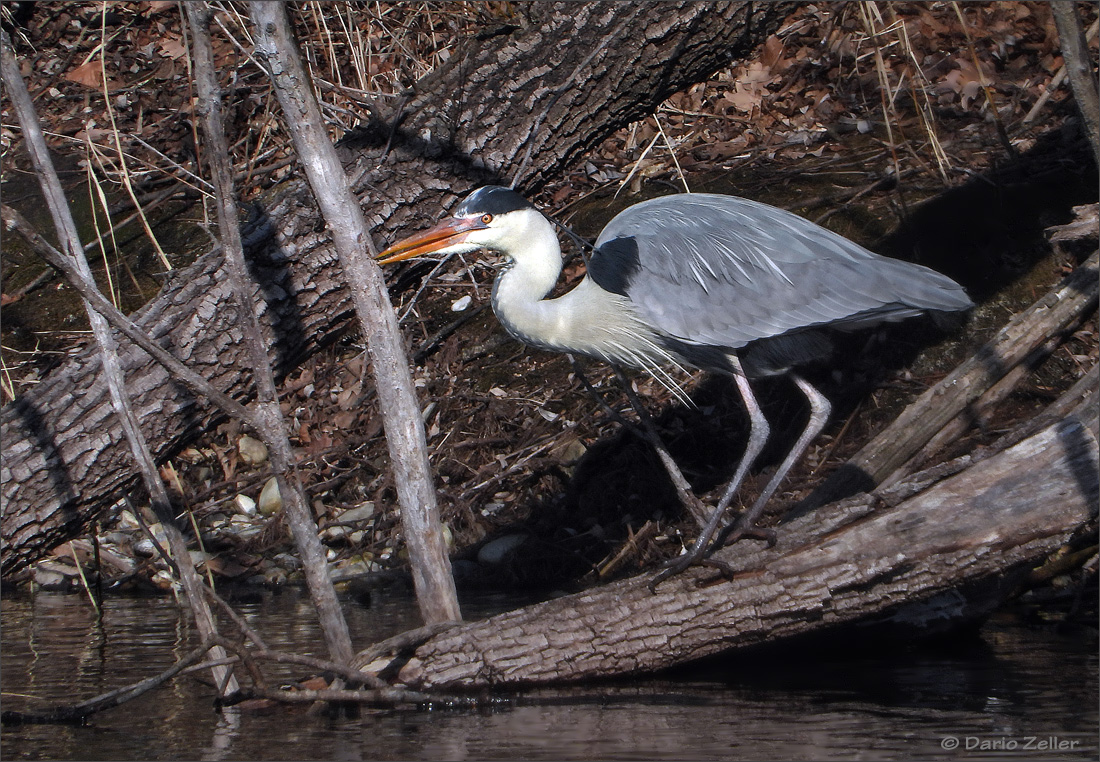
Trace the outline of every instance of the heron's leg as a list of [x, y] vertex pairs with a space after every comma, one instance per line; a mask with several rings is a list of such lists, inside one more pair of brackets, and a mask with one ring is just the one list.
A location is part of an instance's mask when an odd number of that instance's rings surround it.
[[799, 376], [792, 373], [790, 377], [807, 398], [810, 406], [810, 415], [806, 427], [779, 467], [749, 510], [722, 530], [713, 547], [718, 548], [759, 531], [755, 526], [766, 505], [788, 472], [804, 453], [811, 442], [824, 428], [831, 410], [831, 406], [827, 398], [808, 382]]
[[733, 367], [733, 376], [750, 419], [749, 438], [744, 452], [732, 478], [726, 487], [721, 498], [690, 550], [669, 562], [648, 584], [653, 591], [660, 582], [683, 571], [692, 565], [703, 561], [711, 547], [711, 541], [722, 522], [728, 507], [737, 493], [747, 473], [764, 447], [770, 432], [770, 427], [756, 399], [738, 358], [731, 355], [729, 359]]

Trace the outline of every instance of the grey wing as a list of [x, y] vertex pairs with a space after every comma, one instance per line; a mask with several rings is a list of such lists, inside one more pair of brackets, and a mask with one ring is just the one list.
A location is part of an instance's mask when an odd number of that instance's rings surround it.
[[630, 297], [640, 318], [667, 335], [691, 343], [737, 348], [754, 341], [817, 325], [851, 329], [914, 316], [924, 311], [956, 311], [972, 306], [961, 287], [949, 278], [924, 267], [876, 255], [841, 236], [784, 210], [737, 197], [707, 194], [681, 194], [636, 204], [614, 218], [601, 234], [588, 272], [602, 288]]

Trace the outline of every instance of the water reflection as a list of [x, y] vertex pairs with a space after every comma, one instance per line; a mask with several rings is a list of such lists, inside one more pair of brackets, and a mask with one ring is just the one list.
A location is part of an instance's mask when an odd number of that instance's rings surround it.
[[[1096, 759], [1096, 658], [1093, 634], [1061, 635], [1004, 617], [989, 623], [974, 642], [948, 650], [916, 649], [869, 654], [833, 649], [805, 653], [795, 661], [779, 652], [732, 661], [711, 662], [670, 677], [583, 687], [546, 689], [506, 695], [497, 704], [477, 709], [365, 710], [357, 717], [323, 718], [297, 706], [258, 713], [211, 710], [212, 690], [197, 679], [178, 680], [130, 704], [95, 716], [87, 727], [30, 726], [5, 728], [0, 743], [3, 759], [330, 759], [353, 760], [450, 759], [801, 759], [1030, 758]], [[4, 597], [1, 660], [5, 709], [32, 709], [82, 699], [153, 674], [188, 650], [195, 638], [171, 599], [109, 599], [100, 624], [83, 598], [41, 594], [32, 598]], [[292, 590], [239, 608], [272, 647], [323, 656], [323, 644], [306, 597]], [[360, 646], [418, 624], [415, 604], [403, 597], [380, 595], [369, 609], [348, 604], [349, 624]], [[467, 616], [481, 616], [509, 606], [506, 600], [465, 601]], [[288, 667], [286, 678], [301, 676]]]

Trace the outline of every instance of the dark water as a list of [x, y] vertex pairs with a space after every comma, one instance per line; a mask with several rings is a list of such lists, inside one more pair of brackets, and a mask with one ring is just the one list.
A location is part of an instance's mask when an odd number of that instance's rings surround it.
[[[780, 656], [701, 667], [675, 677], [513, 694], [491, 708], [365, 711], [357, 718], [325, 719], [296, 706], [259, 713], [211, 710], [212, 690], [191, 677], [177, 680], [130, 703], [94, 716], [86, 727], [20, 726], [3, 728], [0, 754], [4, 759], [417, 760], [511, 759], [763, 759], [1097, 759], [1097, 657], [1094, 633], [1062, 634], [1006, 616], [992, 620], [972, 643], [955, 649], [900, 649], [889, 655], [820, 655], [792, 662]], [[158, 672], [194, 645], [191, 630], [171, 599], [108, 599], [102, 627], [98, 626], [85, 598], [41, 593], [33, 598], [6, 597], [2, 602], [2, 684], [4, 709], [42, 709], [54, 703], [78, 701]], [[295, 590], [237, 607], [273, 647], [321, 656], [324, 652], [308, 601]], [[358, 647], [417, 624], [414, 604], [403, 598], [381, 596], [368, 609], [348, 603], [349, 622]], [[465, 601], [464, 612], [471, 618], [507, 607], [503, 601]]]

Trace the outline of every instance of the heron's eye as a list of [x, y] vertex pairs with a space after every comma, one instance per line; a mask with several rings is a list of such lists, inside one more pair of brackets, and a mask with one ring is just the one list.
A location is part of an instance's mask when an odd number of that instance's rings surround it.
[[487, 213], [481, 216], [481, 222], [487, 225], [491, 223], [493, 219], [493, 215]]

